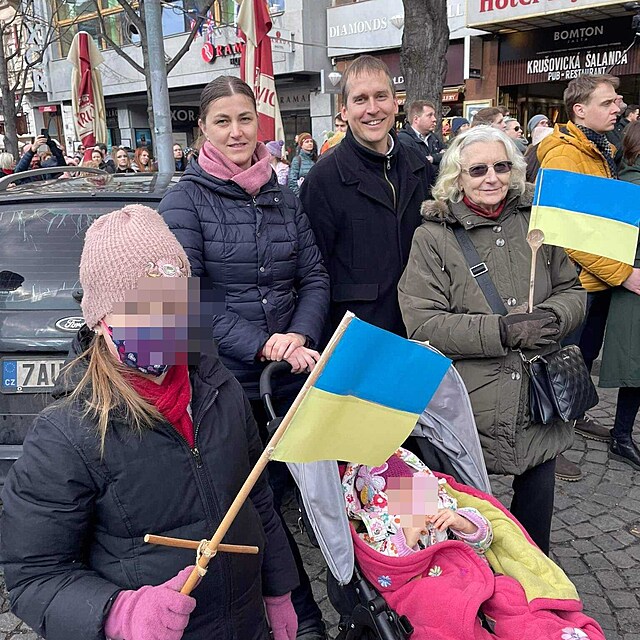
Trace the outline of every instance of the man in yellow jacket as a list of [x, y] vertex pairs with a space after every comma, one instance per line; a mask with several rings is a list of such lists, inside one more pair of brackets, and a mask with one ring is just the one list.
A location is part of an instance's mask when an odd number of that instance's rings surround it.
[[[554, 132], [540, 143], [537, 154], [542, 168], [559, 169], [615, 179], [617, 171], [614, 159], [616, 149], [608, 140], [605, 134], [614, 128], [620, 110], [617, 101], [618, 78], [608, 75], [584, 75], [570, 81], [564, 93], [565, 108], [571, 120], [565, 125], [556, 125]], [[574, 250], [566, 250], [571, 258], [580, 268], [580, 281], [588, 293], [587, 315], [580, 335], [574, 337], [580, 347], [589, 371], [602, 346], [612, 287], [622, 286], [640, 295], [640, 270], [608, 258]], [[576, 421], [575, 430], [586, 438], [610, 442], [609, 430], [586, 416]], [[579, 479], [574, 476], [563, 479]], [[566, 475], [571, 475], [570, 469]]]

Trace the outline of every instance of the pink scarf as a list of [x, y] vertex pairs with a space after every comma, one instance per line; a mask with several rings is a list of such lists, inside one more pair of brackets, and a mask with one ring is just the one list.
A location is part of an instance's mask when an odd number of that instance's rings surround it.
[[257, 195], [260, 190], [271, 178], [273, 174], [273, 169], [270, 163], [270, 154], [263, 142], [258, 142], [251, 161], [252, 165], [245, 171], [234, 163], [207, 140], [200, 151], [198, 158], [199, 165], [208, 173], [213, 176], [226, 181], [233, 181], [249, 194], [253, 196]]

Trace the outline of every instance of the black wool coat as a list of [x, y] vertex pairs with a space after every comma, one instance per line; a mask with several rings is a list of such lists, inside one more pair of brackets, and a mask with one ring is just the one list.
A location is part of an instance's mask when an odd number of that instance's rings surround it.
[[[78, 408], [58, 401], [39, 414], [24, 443], [24, 452], [9, 473], [2, 496], [4, 511], [1, 523], [1, 552], [12, 611], [48, 640], [104, 640], [103, 624], [113, 601], [120, 591], [161, 584], [195, 561], [194, 551], [147, 544], [142, 540], [146, 533], [196, 540], [211, 537], [263, 449], [249, 404], [238, 383], [216, 358], [203, 355], [199, 367], [191, 372], [193, 418], [197, 442], [193, 451], [172, 425], [163, 422], [137, 436], [120, 416], [112, 417], [102, 458], [94, 421], [80, 416]], [[297, 572], [281, 522], [274, 509], [266, 473], [261, 476], [223, 541], [228, 543], [258, 545], [259, 555], [219, 553], [210, 563], [208, 573], [192, 593], [197, 601], [183, 640], [266, 640], [267, 634], [262, 595], [283, 595], [298, 586]]]
[[193, 159], [176, 186], [167, 193], [160, 204], [159, 211], [188, 254], [193, 276], [209, 278], [209, 284], [224, 291], [226, 312], [213, 317], [213, 333], [223, 362], [238, 379], [251, 399], [258, 399], [258, 379], [265, 364], [256, 360], [257, 354], [272, 334], [294, 332], [309, 337], [308, 346], [316, 348], [320, 341], [329, 306], [329, 285], [328, 276], [307, 218], [297, 198], [288, 188], [279, 186], [275, 174], [254, 198], [234, 182], [221, 180], [207, 173]]
[[330, 329], [335, 329], [346, 311], [352, 311], [361, 319], [402, 336], [406, 335], [397, 299], [397, 284], [407, 262], [414, 232], [421, 222], [420, 209], [422, 203], [428, 196], [429, 177], [423, 160], [399, 143], [395, 131], [391, 132], [394, 147], [386, 154], [379, 154], [360, 145], [349, 130], [344, 139], [331, 155], [322, 158], [311, 170], [302, 186], [300, 197], [308, 216], [330, 277], [331, 285]]

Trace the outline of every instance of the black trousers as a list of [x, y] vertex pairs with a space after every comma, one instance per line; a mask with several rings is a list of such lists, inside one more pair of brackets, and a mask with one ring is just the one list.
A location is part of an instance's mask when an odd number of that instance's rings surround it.
[[603, 291], [591, 292], [587, 293], [587, 308], [586, 317], [578, 344], [580, 348], [589, 371], [591, 372], [593, 364], [599, 354], [603, 344], [606, 325], [611, 299], [611, 288]]
[[[295, 485], [294, 481], [285, 463], [273, 461], [268, 464], [269, 482], [274, 495], [274, 506], [280, 518], [292, 552], [298, 572], [300, 586], [292, 591], [292, 602], [298, 618], [298, 633], [310, 631], [324, 632], [325, 626], [322, 620], [322, 613], [314, 598], [309, 577], [306, 572], [298, 546], [281, 513], [281, 506], [288, 493], [292, 491]], [[251, 401], [252, 410], [260, 431], [264, 443], [268, 440], [267, 427], [268, 418], [262, 402], [258, 401]], [[274, 397], [273, 402], [278, 415], [282, 416], [291, 402], [275, 399]]]
[[634, 387], [623, 387], [619, 389], [615, 419], [612, 431], [612, 437], [621, 442], [628, 442], [632, 437], [634, 423], [640, 408], [640, 388]]
[[606, 325], [611, 298], [611, 288], [604, 291], [592, 292], [587, 293], [587, 300], [585, 320], [582, 325], [566, 336], [562, 342], [562, 346], [574, 344], [579, 346], [588, 369], [592, 370], [593, 363], [598, 356], [603, 344]]
[[554, 504], [555, 474], [556, 458], [548, 461], [529, 469], [520, 475], [514, 477], [512, 487], [514, 492], [510, 510], [527, 531], [536, 544], [545, 554], [549, 555], [551, 524]]

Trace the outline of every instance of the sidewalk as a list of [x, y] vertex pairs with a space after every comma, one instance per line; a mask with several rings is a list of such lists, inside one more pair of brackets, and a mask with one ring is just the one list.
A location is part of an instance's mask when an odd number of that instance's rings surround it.
[[[555, 513], [552, 536], [552, 556], [574, 582], [584, 602], [585, 611], [601, 624], [608, 640], [638, 640], [640, 636], [640, 474], [625, 464], [608, 459], [606, 444], [586, 440], [576, 435], [572, 449], [566, 454], [569, 459], [580, 464], [585, 477], [575, 484], [559, 481], [556, 486]], [[296, 536], [312, 582], [315, 596], [320, 605], [332, 637], [337, 633], [338, 617], [326, 597], [324, 561], [319, 551], [310, 545], [306, 535], [298, 532]], [[3, 580], [0, 584], [0, 640], [38, 640], [38, 636], [9, 612]], [[599, 390], [601, 402], [591, 414], [606, 425], [612, 425], [617, 390]], [[510, 477], [491, 476], [491, 481], [495, 495], [508, 507], [510, 499]], [[296, 513], [292, 510], [287, 513], [293, 531], [295, 524]]]

